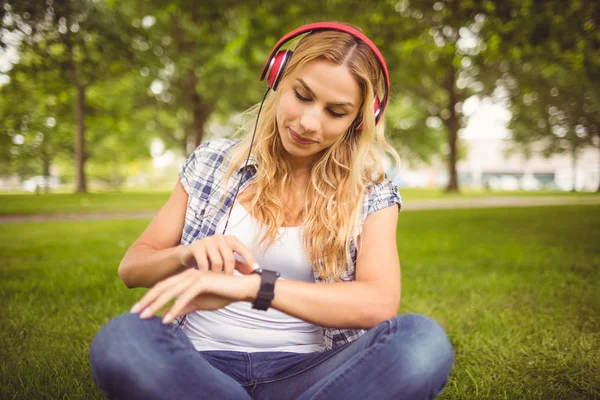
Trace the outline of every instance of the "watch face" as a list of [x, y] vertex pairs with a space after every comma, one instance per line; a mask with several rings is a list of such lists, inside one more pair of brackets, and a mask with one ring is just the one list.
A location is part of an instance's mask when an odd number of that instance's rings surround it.
[[251, 274], [255, 274], [254, 273], [261, 275], [266, 271], [274, 273], [277, 277], [280, 277], [281, 275], [279, 272], [270, 270], [265, 270], [261, 267], [252, 271]]

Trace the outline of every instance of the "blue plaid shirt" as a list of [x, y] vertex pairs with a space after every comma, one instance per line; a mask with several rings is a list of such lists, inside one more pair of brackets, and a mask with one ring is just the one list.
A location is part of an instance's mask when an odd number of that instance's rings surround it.
[[[251, 157], [246, 167], [242, 165], [233, 174], [225, 189], [225, 176], [228, 163], [223, 161], [230, 158], [228, 153], [233, 146], [238, 143], [240, 139], [218, 139], [203, 143], [193, 152], [183, 165], [180, 175], [180, 180], [189, 196], [181, 242], [181, 244], [188, 244], [216, 233], [217, 226], [227, 215], [229, 209], [232, 205], [233, 199], [237, 185], [241, 179], [240, 193], [252, 181], [256, 172], [256, 161]], [[376, 211], [397, 204], [401, 207], [402, 199], [399, 195], [397, 186], [388, 180], [378, 184], [373, 184], [368, 187], [363, 198], [363, 211], [359, 234], [367, 216]], [[342, 329], [324, 328], [325, 348], [330, 349], [339, 345], [354, 341], [367, 331], [360, 329]], [[356, 249], [354, 241], [351, 245], [351, 254], [352, 264], [346, 266], [340, 277], [342, 281], [355, 281]], [[325, 282], [319, 275], [316, 268], [313, 268], [315, 281], [321, 283]], [[184, 326], [185, 316], [176, 321], [180, 327]], [[222, 194], [227, 192], [227, 197], [222, 208]], [[334, 282], [332, 277], [326, 282]]]

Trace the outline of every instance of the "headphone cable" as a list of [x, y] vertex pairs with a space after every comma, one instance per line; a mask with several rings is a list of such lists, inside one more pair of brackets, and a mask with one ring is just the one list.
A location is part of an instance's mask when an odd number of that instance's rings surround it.
[[[248, 164], [251, 154], [257, 128], [257, 126], [262, 109], [266, 97], [270, 90], [270, 87], [267, 87], [267, 89], [260, 104], [256, 119], [252, 137], [248, 154], [246, 161], [243, 168], [244, 172]], [[242, 181], [243, 176], [240, 176], [233, 199], [233, 200], [229, 209], [228, 214], [223, 232], [223, 236], [225, 234], [235, 201], [237, 198]]]

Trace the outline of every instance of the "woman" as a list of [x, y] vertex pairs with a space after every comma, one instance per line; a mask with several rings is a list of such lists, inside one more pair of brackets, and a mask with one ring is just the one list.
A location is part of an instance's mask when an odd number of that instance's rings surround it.
[[[152, 288], [128, 313], [112, 320], [98, 333], [91, 347], [92, 374], [97, 384], [110, 398], [169, 398], [286, 399], [341, 398], [348, 399], [433, 398], [443, 389], [454, 361], [451, 345], [441, 326], [427, 317], [411, 314], [397, 315], [400, 301], [400, 267], [396, 245], [396, 227], [401, 201], [395, 186], [384, 177], [379, 149], [387, 150], [397, 161], [397, 153], [386, 143], [380, 119], [387, 103], [389, 84], [385, 62], [373, 43], [355, 28], [334, 22], [306, 25], [285, 36], [275, 47], [263, 72], [273, 90], [264, 103], [254, 134], [241, 139], [222, 139], [204, 143], [187, 159], [172, 195], [124, 257], [118, 271], [126, 286]], [[277, 50], [292, 39], [302, 36], [293, 53]], [[174, 298], [174, 305], [160, 318], [153, 315]]]

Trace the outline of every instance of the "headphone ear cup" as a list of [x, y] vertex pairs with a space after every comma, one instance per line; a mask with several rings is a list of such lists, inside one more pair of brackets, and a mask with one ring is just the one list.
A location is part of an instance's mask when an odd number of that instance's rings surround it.
[[374, 102], [374, 106], [375, 124], [377, 124], [378, 123], [380, 115], [382, 111], [381, 109], [380, 111], [380, 100], [378, 96], [376, 95], [375, 94]]
[[293, 52], [289, 50], [283, 50], [278, 52], [274, 58], [272, 63], [267, 73], [267, 82], [269, 87], [274, 91], [276, 91], [283, 75], [285, 68], [292, 56]]
[[[381, 114], [379, 97], [376, 95], [373, 103], [374, 107], [375, 123], [377, 125], [379, 118]], [[362, 130], [362, 120], [355, 130], [359, 131]]]

